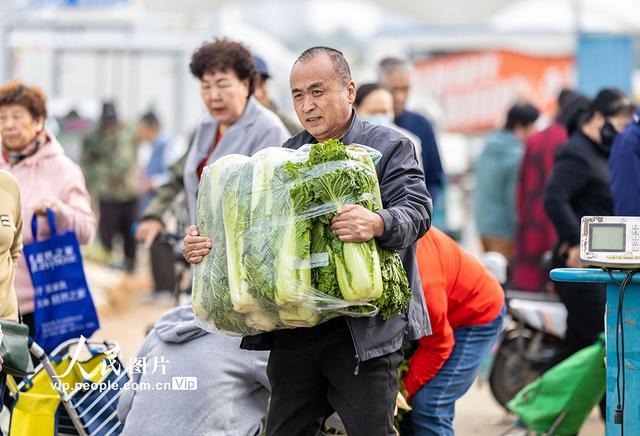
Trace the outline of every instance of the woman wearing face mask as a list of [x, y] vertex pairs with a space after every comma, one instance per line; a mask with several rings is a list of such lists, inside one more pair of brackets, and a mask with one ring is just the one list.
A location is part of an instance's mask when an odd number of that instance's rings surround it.
[[[597, 94], [580, 126], [557, 156], [552, 175], [545, 191], [544, 206], [557, 232], [558, 240], [555, 251], [553, 267], [581, 267], [579, 246], [581, 217], [589, 215], [609, 216], [614, 214], [610, 187], [609, 156], [614, 139], [630, 120], [634, 109], [631, 101], [618, 89], [603, 89]], [[579, 350], [594, 343], [598, 336], [604, 330], [605, 284], [570, 283], [557, 282], [554, 287], [568, 310], [567, 331], [563, 351], [557, 358], [558, 362]]]
[[360, 118], [372, 124], [386, 126], [394, 129], [406, 136], [414, 145], [420, 167], [423, 169], [421, 149], [421, 141], [416, 135], [394, 124], [394, 116], [393, 95], [388, 89], [377, 83], [366, 83], [357, 88], [354, 104], [357, 113]]
[[[57, 232], [74, 231], [80, 243], [84, 244], [91, 240], [96, 230], [96, 219], [91, 209], [89, 196], [81, 169], [66, 156], [63, 148], [51, 132], [45, 128], [44, 123], [47, 115], [46, 96], [40, 88], [26, 85], [17, 80], [13, 80], [0, 87], [0, 134], [2, 139], [0, 158], [0, 168], [13, 174], [17, 180], [20, 188], [22, 205], [22, 239], [24, 244], [32, 243], [33, 239], [30, 223], [34, 214], [39, 216], [39, 240], [48, 238], [50, 233], [48, 222], [45, 218], [47, 208], [51, 208], [55, 213]], [[34, 291], [25, 261], [20, 260], [17, 264], [15, 284], [19, 308], [22, 313], [24, 322], [30, 327], [31, 335], [35, 335], [34, 322]]]

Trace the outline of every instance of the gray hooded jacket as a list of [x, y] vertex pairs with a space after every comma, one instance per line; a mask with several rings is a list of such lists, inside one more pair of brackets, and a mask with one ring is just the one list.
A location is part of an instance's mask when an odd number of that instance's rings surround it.
[[[268, 352], [246, 351], [239, 348], [240, 340], [220, 334], [207, 333], [195, 324], [195, 316], [189, 305], [170, 310], [161, 317], [145, 340], [138, 355], [138, 362], [146, 359], [146, 369], [133, 374], [119, 401], [118, 416], [124, 427], [123, 435], [202, 435], [219, 436], [228, 435], [255, 436], [263, 431], [267, 413], [270, 388], [266, 373]], [[175, 377], [197, 377], [197, 385], [194, 390], [177, 390], [186, 385]]]
[[[346, 144], [361, 144], [375, 149], [381, 153], [382, 157], [376, 166], [380, 187], [383, 209], [378, 212], [384, 222], [384, 234], [376, 240], [382, 248], [397, 250], [400, 255], [413, 295], [407, 313], [402, 313], [392, 316], [385, 321], [379, 316], [368, 318], [345, 317], [350, 330], [356, 352], [356, 363], [391, 353], [400, 349], [405, 334], [411, 341], [430, 334], [431, 329], [417, 266], [415, 251], [415, 243], [430, 228], [431, 220], [432, 202], [424, 181], [424, 174], [418, 164], [414, 146], [407, 137], [392, 129], [381, 126], [376, 126], [360, 120], [354, 112], [349, 130], [341, 140]], [[270, 332], [259, 335], [245, 337], [241, 347], [248, 349], [271, 349], [273, 345], [273, 336]], [[296, 149], [305, 144], [318, 142], [306, 131], [302, 131], [284, 143], [282, 147]]]

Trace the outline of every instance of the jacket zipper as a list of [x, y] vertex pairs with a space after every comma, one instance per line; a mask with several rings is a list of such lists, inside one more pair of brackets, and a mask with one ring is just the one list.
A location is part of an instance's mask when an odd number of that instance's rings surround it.
[[355, 355], [355, 359], [356, 365], [354, 371], [354, 375], [357, 376], [359, 372], [360, 356], [359, 358], [358, 349], [356, 342], [355, 336], [354, 336], [351, 324], [348, 319], [346, 321], [349, 329], [356, 354]]

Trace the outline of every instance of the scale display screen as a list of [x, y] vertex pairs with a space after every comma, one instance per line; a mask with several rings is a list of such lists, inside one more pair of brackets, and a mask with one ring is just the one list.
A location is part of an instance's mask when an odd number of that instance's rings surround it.
[[581, 221], [580, 256], [583, 265], [622, 269], [640, 269], [640, 216], [636, 217], [584, 216]]
[[624, 252], [626, 249], [626, 224], [597, 224], [593, 223], [590, 225], [589, 242], [589, 250], [592, 252]]

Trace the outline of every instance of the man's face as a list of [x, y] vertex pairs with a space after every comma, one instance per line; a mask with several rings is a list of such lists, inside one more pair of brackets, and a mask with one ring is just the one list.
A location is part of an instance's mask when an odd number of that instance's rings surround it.
[[334, 69], [330, 57], [325, 54], [320, 54], [303, 62], [295, 64], [291, 72], [290, 85], [294, 107], [298, 118], [303, 127], [317, 140], [321, 142], [330, 139], [338, 139], [345, 133], [350, 121], [352, 107], [355, 96], [355, 85], [352, 80], [346, 85], [341, 83]]
[[396, 70], [388, 74], [383, 84], [392, 92], [394, 100], [394, 111], [396, 116], [401, 115], [405, 110], [408, 97], [411, 85], [411, 76], [408, 71]]
[[157, 135], [157, 131], [143, 120], [139, 120], [136, 129], [136, 137], [138, 141], [145, 142], [152, 142]]

